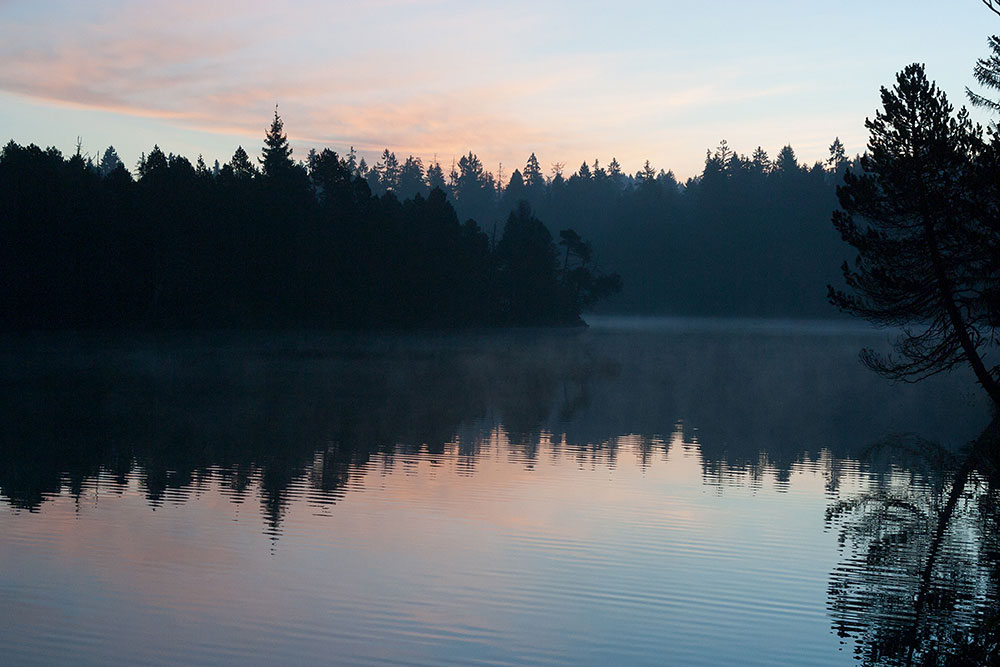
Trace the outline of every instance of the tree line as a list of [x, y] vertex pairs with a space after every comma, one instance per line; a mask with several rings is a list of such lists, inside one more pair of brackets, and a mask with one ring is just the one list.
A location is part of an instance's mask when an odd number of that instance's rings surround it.
[[0, 154], [0, 202], [6, 212], [4, 230], [8, 326], [115, 325], [362, 326], [557, 324], [578, 322], [580, 311], [603, 300], [605, 311], [646, 314], [823, 317], [835, 314], [824, 297], [828, 283], [843, 290], [836, 268], [844, 258], [843, 237], [829, 222], [840, 182], [865, 170], [860, 155], [850, 159], [838, 138], [829, 146], [829, 159], [806, 166], [787, 145], [772, 158], [762, 147], [741, 155], [725, 142], [707, 152], [702, 172], [682, 183], [670, 172], [646, 164], [634, 174], [625, 173], [618, 161], [584, 163], [570, 175], [557, 163], [547, 173], [534, 153], [507, 177], [500, 168], [494, 176], [471, 151], [447, 169], [411, 155], [401, 160], [387, 148], [372, 167], [351, 148], [343, 157], [330, 150], [310, 151], [303, 162], [294, 160], [277, 110], [258, 160], [239, 147], [227, 164], [210, 166], [154, 148], [140, 158], [133, 176], [110, 147], [99, 160], [9, 143]]
[[572, 174], [561, 162], [545, 167], [533, 152], [522, 166], [505, 176], [503, 165], [491, 173], [473, 151], [462, 156], [447, 169], [436, 160], [427, 165], [417, 156], [401, 158], [387, 148], [373, 166], [352, 152], [349, 164], [375, 193], [393, 192], [404, 198], [438, 187], [445, 191], [461, 216], [480, 220], [487, 229], [501, 222], [518, 201], [526, 201], [552, 229], [572, 228], [593, 242], [599, 264], [620, 274], [629, 288], [600, 307], [607, 311], [642, 314], [815, 317], [836, 315], [824, 298], [826, 285], [838, 277], [835, 268], [843, 258], [843, 243], [830, 224], [830, 211], [837, 206], [836, 187], [846, 171], [859, 168], [858, 157], [850, 158], [838, 137], [829, 146], [829, 159], [809, 165], [802, 163], [788, 144], [772, 156], [760, 145], [748, 155], [738, 153], [724, 140], [707, 152], [702, 173], [680, 182], [672, 171], [655, 168], [648, 160], [635, 174], [624, 171], [618, 160], [583, 162]]
[[67, 159], [57, 150], [8, 143], [0, 153], [0, 293], [5, 305], [2, 324], [8, 328], [167, 327], [369, 327], [555, 325], [579, 324], [582, 309], [622, 288], [619, 276], [596, 270], [590, 245], [571, 229], [562, 230], [558, 244], [527, 203], [518, 201], [500, 232], [486, 233], [472, 218], [461, 222], [446, 194], [437, 187], [401, 200], [394, 192], [374, 193], [351, 161], [330, 150], [311, 151], [304, 162], [295, 162], [277, 109], [256, 165], [241, 146], [227, 164], [210, 169], [200, 157], [196, 163], [155, 148], [140, 158], [135, 179], [110, 147], [97, 165], [78, 152]]

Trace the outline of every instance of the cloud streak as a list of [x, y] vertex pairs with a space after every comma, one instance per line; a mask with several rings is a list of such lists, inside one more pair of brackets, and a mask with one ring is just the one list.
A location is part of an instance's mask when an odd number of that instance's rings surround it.
[[877, 86], [873, 72], [860, 82], [869, 93], [862, 108], [856, 100], [820, 110], [809, 98], [840, 99], [854, 79], [844, 74], [827, 90], [819, 81], [827, 71], [867, 67], [872, 56], [831, 60], [828, 46], [804, 49], [800, 42], [697, 33], [716, 19], [706, 10], [672, 8], [643, 1], [615, 13], [596, 3], [472, 5], [450, 1], [382, 0], [363, 3], [304, 1], [285, 7], [274, 3], [217, 1], [75, 3], [53, 0], [44, 7], [17, 0], [0, 4], [0, 90], [63, 107], [158, 120], [180, 129], [230, 136], [260, 136], [277, 101], [293, 139], [343, 150], [350, 145], [373, 153], [385, 145], [398, 152], [449, 158], [473, 149], [489, 164], [519, 165], [532, 150], [563, 162], [616, 156], [634, 170], [645, 159], [681, 158], [671, 166], [688, 175], [698, 170], [704, 149], [722, 138], [745, 137], [750, 128], [761, 134], [738, 148], [749, 151], [759, 143], [773, 150], [788, 142], [817, 144], [816, 134], [857, 134]]

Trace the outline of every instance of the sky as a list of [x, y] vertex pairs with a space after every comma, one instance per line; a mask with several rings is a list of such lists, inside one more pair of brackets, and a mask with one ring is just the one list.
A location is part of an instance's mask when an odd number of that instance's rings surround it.
[[[353, 146], [372, 163], [385, 147], [401, 158], [411, 154], [449, 166], [469, 150], [479, 155], [488, 170], [508, 175], [534, 152], [547, 172], [560, 162], [569, 174], [585, 161], [618, 159], [626, 171], [635, 172], [647, 161], [684, 179], [701, 172], [706, 151], [724, 139], [738, 152], [748, 154], [760, 145], [773, 156], [787, 143], [806, 164], [827, 158], [833, 138], [840, 137], [851, 155], [862, 152], [868, 136], [863, 123], [879, 107], [879, 89], [909, 63], [921, 61], [956, 106], [962, 105], [975, 60], [987, 55], [986, 38], [1000, 29], [1000, 19], [975, 0], [845, 0], [838, 2], [745, 1], [689, 2], [632, 0], [626, 3], [576, 1], [302, 0], [295, 2], [155, 0], [0, 0], [0, 142], [34, 143], [73, 152], [79, 136], [83, 152], [97, 157], [111, 144], [129, 167], [156, 143], [165, 151], [225, 163], [239, 144], [257, 155], [277, 104], [298, 159], [312, 148], [330, 148], [342, 154]], [[991, 118], [978, 110], [973, 117], [984, 124]]]

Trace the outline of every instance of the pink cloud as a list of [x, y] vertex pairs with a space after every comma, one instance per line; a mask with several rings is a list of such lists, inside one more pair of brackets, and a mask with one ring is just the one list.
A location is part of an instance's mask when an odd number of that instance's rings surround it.
[[289, 133], [298, 144], [377, 152], [383, 147], [428, 158], [436, 154], [443, 163], [472, 149], [490, 165], [520, 166], [531, 151], [571, 163], [616, 156], [631, 169], [669, 149], [685, 156], [696, 171], [705, 146], [717, 144], [719, 128], [706, 140], [689, 118], [673, 120], [689, 110], [790, 94], [791, 88], [779, 86], [739, 87], [739, 66], [717, 67], [707, 79], [678, 73], [654, 60], [655, 50], [632, 47], [616, 51], [547, 49], [526, 58], [523, 39], [543, 34], [554, 10], [542, 8], [531, 15], [495, 6], [462, 6], [447, 2], [419, 3], [409, 0], [280, 4], [221, 1], [210, 3], [179, 0], [169, 3], [66, 4], [66, 11], [0, 22], [0, 89], [62, 106], [159, 119], [177, 128], [231, 136], [261, 136], [277, 101]]

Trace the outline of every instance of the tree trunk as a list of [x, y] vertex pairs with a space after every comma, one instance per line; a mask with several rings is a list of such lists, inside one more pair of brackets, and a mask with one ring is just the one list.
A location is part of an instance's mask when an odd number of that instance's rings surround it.
[[965, 323], [954, 301], [951, 284], [943, 265], [932, 223], [927, 221], [926, 215], [924, 225], [936, 283], [937, 283], [942, 302], [952, 326], [955, 331], [964, 355], [971, 366], [979, 383], [987, 393], [996, 408], [1000, 409], [1000, 386], [986, 367], [978, 351], [972, 341]]

